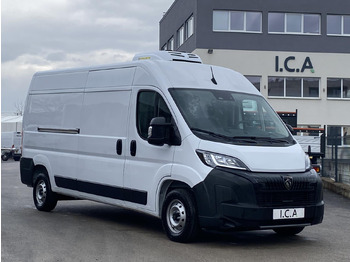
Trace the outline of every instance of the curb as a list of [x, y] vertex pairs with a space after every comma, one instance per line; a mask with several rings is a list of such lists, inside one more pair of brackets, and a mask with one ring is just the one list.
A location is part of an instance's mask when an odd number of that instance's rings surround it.
[[350, 185], [345, 184], [341, 183], [338, 183], [333, 180], [329, 178], [322, 177], [323, 187], [324, 188], [334, 192], [343, 196], [350, 199]]

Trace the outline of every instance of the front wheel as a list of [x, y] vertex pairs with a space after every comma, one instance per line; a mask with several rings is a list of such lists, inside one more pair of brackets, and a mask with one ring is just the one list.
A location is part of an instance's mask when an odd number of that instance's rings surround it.
[[192, 241], [196, 236], [198, 232], [198, 223], [197, 214], [194, 197], [188, 190], [182, 189], [176, 189], [168, 193], [164, 202], [162, 212], [162, 221], [163, 227], [169, 239], [176, 242], [181, 242], [183, 243]]
[[284, 227], [280, 228], [277, 228], [273, 229], [277, 234], [285, 236], [290, 236], [295, 235], [301, 232], [304, 228], [305, 227]]
[[53, 210], [56, 207], [57, 203], [57, 198], [56, 193], [52, 192], [50, 183], [48, 178], [47, 175], [41, 172], [39, 172], [34, 176], [33, 197], [34, 203], [36, 207], [39, 211], [44, 211], [48, 212]]

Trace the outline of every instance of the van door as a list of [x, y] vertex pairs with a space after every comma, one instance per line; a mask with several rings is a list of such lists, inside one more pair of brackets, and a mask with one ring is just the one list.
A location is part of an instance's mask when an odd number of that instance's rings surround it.
[[110, 89], [105, 91], [87, 90], [84, 96], [84, 101], [81, 122], [81, 128], [79, 140], [79, 167], [77, 188], [79, 192], [90, 194], [88, 197], [97, 200], [104, 196], [102, 201], [114, 204], [122, 204], [123, 196], [123, 174], [127, 144], [126, 138], [127, 134], [128, 113], [130, 96], [131, 92], [130, 87]]
[[150, 145], [147, 141], [148, 129], [151, 119], [158, 116], [165, 117], [166, 121], [170, 123], [172, 116], [166, 101], [158, 90], [154, 88], [150, 88], [133, 87], [130, 110], [128, 134], [128, 148], [126, 154], [126, 161], [124, 173], [124, 188], [130, 193], [126, 199], [126, 205], [141, 209], [146, 209], [150, 211], [155, 211], [156, 196], [156, 192], [159, 181], [166, 176], [170, 176], [174, 152], [174, 146], [165, 145], [161, 146]]

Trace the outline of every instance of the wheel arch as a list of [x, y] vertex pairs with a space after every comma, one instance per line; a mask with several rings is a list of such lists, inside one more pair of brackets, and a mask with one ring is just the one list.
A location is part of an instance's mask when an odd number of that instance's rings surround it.
[[163, 204], [168, 193], [174, 189], [182, 188], [187, 190], [193, 194], [193, 190], [192, 189], [189, 185], [184, 182], [176, 180], [170, 179], [164, 181], [162, 181], [164, 182], [160, 185], [158, 197], [158, 216], [161, 217], [162, 212]]

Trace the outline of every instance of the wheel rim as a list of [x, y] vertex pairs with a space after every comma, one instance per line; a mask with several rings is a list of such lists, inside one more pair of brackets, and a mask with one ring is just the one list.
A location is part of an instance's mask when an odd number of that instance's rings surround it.
[[184, 206], [182, 202], [176, 199], [172, 201], [169, 205], [167, 209], [167, 220], [168, 228], [170, 229], [172, 233], [179, 234], [183, 231], [185, 226], [186, 220], [186, 211]]
[[39, 181], [36, 187], [36, 200], [39, 206], [42, 206], [45, 202], [47, 194], [47, 190], [46, 183], [42, 180], [40, 181]]

